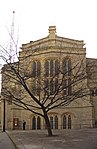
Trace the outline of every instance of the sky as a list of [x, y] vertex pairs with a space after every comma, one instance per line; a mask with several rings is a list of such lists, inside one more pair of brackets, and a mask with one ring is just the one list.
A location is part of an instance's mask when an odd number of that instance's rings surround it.
[[[18, 49], [23, 44], [43, 38], [47, 36], [48, 34], [48, 29], [50, 25], [55, 25], [57, 30], [57, 35], [62, 37], [74, 39], [79, 40], [84, 40], [85, 45], [87, 54], [86, 56], [89, 57], [93, 58], [97, 58], [97, 43], [97, 0], [1, 0], [0, 5], [0, 45], [7, 49], [9, 53], [11, 27], [13, 18], [13, 11], [15, 11], [14, 20], [14, 41], [17, 43], [18, 40]], [[0, 58], [0, 65], [2, 64], [2, 60]]]
[[7, 0], [3, 0], [0, 5], [0, 35], [0, 45], [7, 47], [9, 46], [10, 42], [10, 37], [9, 33], [11, 29], [12, 20], [13, 16], [13, 11], [15, 11], [14, 20], [14, 39], [16, 43], [18, 39], [18, 44], [20, 48], [21, 44], [36, 40], [47, 36], [48, 34], [48, 27], [51, 25], [55, 25], [57, 29], [57, 35], [68, 38], [80, 40], [84, 40], [86, 44], [87, 53], [87, 57], [97, 58], [96, 52], [97, 46], [96, 42], [97, 38], [97, 7], [96, 9], [97, 4], [96, 0]]
[[50, 25], [55, 25], [57, 30], [57, 35], [62, 37], [74, 39], [79, 40], [84, 40], [86, 49], [87, 49], [87, 57], [96, 58], [97, 58], [96, 49], [97, 51], [97, 43], [96, 45], [97, 37], [97, 0], [6, 0], [2, 0], [0, 4], [0, 45], [7, 47], [10, 45], [10, 37], [9, 33], [11, 29], [12, 20], [13, 16], [13, 11], [15, 11], [14, 20], [14, 39], [16, 43], [18, 39], [18, 47], [20, 47], [22, 43], [23, 44], [46, 37], [48, 34], [48, 29]]

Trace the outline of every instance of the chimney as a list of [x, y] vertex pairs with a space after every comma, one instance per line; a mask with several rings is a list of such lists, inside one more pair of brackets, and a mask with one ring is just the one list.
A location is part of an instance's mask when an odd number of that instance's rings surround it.
[[56, 26], [49, 26], [49, 30], [48, 28], [49, 32], [49, 38], [54, 39], [55, 39], [56, 35]]

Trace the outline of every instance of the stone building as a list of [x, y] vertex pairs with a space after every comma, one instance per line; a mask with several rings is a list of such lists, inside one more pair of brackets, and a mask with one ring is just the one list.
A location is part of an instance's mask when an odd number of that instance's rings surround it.
[[1, 118], [2, 120], [1, 112], [2, 114], [1, 109], [1, 94], [0, 97], [0, 130], [1, 128]]
[[[78, 70], [79, 67], [77, 65], [81, 64], [80, 70], [83, 70], [84, 67], [84, 72], [87, 76], [88, 77], [81, 81], [80, 82], [78, 86], [76, 84], [76, 90], [79, 86], [83, 86], [88, 90], [86, 91], [90, 93], [87, 96], [83, 97], [83, 96], [78, 99], [80, 100], [75, 100], [69, 103], [68, 105], [64, 106], [55, 108], [48, 112], [52, 129], [62, 129], [90, 127], [95, 127], [97, 123], [97, 67], [97, 59], [94, 59], [86, 58], [86, 48], [83, 46], [85, 45], [83, 40], [75, 40], [57, 36], [56, 31], [56, 27], [54, 26], [50, 26], [49, 29], [49, 35], [46, 37], [36, 41], [30, 41], [29, 43], [25, 44], [22, 45], [21, 50], [19, 54], [19, 68], [21, 68], [22, 72], [22, 74], [25, 74], [25, 78], [26, 80], [29, 74], [32, 77], [28, 79], [29, 88], [33, 91], [34, 95], [42, 96], [41, 95], [42, 93], [39, 94], [39, 90], [37, 90], [37, 84], [41, 74], [42, 78], [44, 78], [51, 84], [51, 82], [49, 82], [50, 77], [57, 73], [58, 69], [58, 63], [60, 63], [60, 67], [63, 68], [63, 72], [65, 71], [65, 67], [69, 69], [72, 67], [72, 74], [68, 73], [68, 77], [66, 84], [69, 84], [71, 78], [73, 79], [73, 75], [77, 74]], [[38, 115], [35, 114], [21, 108], [11, 103], [11, 96], [9, 97], [10, 96], [6, 97], [9, 98], [6, 102], [6, 129], [22, 129], [23, 123], [24, 120], [26, 123], [26, 129], [45, 129], [45, 123], [43, 118]], [[29, 97], [21, 87], [11, 80], [13, 79], [9, 77], [10, 78], [5, 79], [5, 75], [4, 73], [7, 69], [7, 75], [9, 71], [10, 73], [10, 69], [8, 65], [8, 64], [3, 67], [2, 72], [2, 93], [4, 87], [12, 89], [11, 90], [11, 92], [16, 92], [17, 96], [22, 96], [29, 102], [30, 102]], [[65, 89], [64, 92], [65, 95], [71, 96], [73, 89], [74, 88], [68, 85], [68, 89]], [[57, 85], [54, 85], [54, 90], [51, 85], [50, 88], [49, 88], [51, 93], [55, 90]], [[56, 84], [56, 83], [57, 78], [55, 76], [54, 83]], [[14, 64], [18, 70], [17, 65], [18, 62]], [[44, 77], [44, 73], [46, 76]]]

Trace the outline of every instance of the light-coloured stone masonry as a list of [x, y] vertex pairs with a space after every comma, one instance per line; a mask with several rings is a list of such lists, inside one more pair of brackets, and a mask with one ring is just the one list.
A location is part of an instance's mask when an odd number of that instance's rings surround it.
[[[81, 41], [77, 40], [69, 39], [57, 36], [56, 31], [56, 27], [54, 26], [50, 26], [49, 29], [49, 35], [46, 37], [42, 39], [36, 41], [32, 41], [26, 44], [22, 44], [21, 50], [19, 54], [19, 68], [22, 73], [26, 73], [27, 75], [31, 75], [32, 71], [32, 62], [35, 61], [40, 61], [42, 67], [41, 68], [42, 72], [44, 72], [44, 64], [46, 60], [50, 60], [51, 59], [55, 60], [57, 59], [62, 63], [63, 58], [67, 58], [71, 60], [72, 66], [72, 67], [77, 66], [78, 62], [80, 67], [82, 61], [82, 68], [80, 68], [80, 72], [84, 67], [84, 71], [86, 71], [86, 61], [87, 63], [86, 54], [86, 48], [84, 48], [84, 42], [82, 39]], [[71, 116], [72, 126], [70, 127], [74, 128], [91, 127], [94, 125], [96, 117], [95, 115], [97, 112], [95, 108], [93, 106], [93, 102], [91, 102], [92, 98], [89, 94], [88, 96], [80, 98], [79, 100], [76, 100], [68, 105], [69, 106], [59, 107], [54, 109], [48, 113], [48, 114], [54, 118], [57, 114], [58, 118], [58, 125], [59, 123], [58, 129], [62, 129], [64, 114], [66, 117], [66, 126], [68, 126], [68, 116], [70, 115]], [[13, 123], [14, 123], [13, 119], [16, 119], [18, 122], [18, 127], [14, 128], [15, 129], [22, 129], [22, 124], [24, 119], [26, 122], [26, 129], [32, 129], [32, 120], [34, 116], [37, 118], [38, 116], [30, 112], [17, 107], [13, 105], [14, 104], [10, 105], [7, 104], [7, 113], [6, 124], [7, 129], [13, 129]], [[15, 88], [17, 92], [17, 88], [18, 88], [18, 93], [21, 92], [21, 95], [25, 97], [24, 100], [26, 100], [30, 102], [30, 98], [28, 94], [26, 93], [24, 89], [19, 86], [18, 86]], [[88, 91], [90, 88], [90, 84], [91, 80], [89, 80], [89, 82], [87, 77], [84, 81], [82, 81], [84, 87], [86, 87]], [[31, 89], [33, 83], [33, 79], [29, 78], [31, 79], [27, 79], [29, 88]], [[45, 129], [43, 117], [41, 118], [41, 129]], [[77, 69], [73, 71], [73, 75], [75, 75], [79, 68], [75, 68]], [[12, 85], [11, 80], [8, 86]], [[32, 104], [36, 104], [33, 101]]]

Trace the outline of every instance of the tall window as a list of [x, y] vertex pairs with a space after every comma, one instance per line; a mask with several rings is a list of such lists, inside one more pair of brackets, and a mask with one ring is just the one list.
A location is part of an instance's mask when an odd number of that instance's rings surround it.
[[97, 88], [95, 91], [95, 96], [97, 96]]
[[58, 118], [56, 114], [55, 119], [55, 129], [58, 129]]
[[63, 83], [63, 94], [65, 95], [69, 95], [70, 96], [72, 92], [72, 86], [71, 77], [72, 73], [71, 60], [67, 59], [65, 59], [64, 61], [63, 59], [62, 66], [62, 70], [64, 77], [62, 85]]
[[41, 121], [40, 116], [36, 117], [34, 116], [32, 119], [32, 129], [41, 129]]
[[36, 120], [35, 115], [32, 120], [32, 129], [36, 129]]
[[68, 95], [70, 96], [72, 91], [71, 84], [71, 78], [68, 78]]
[[59, 64], [58, 60], [55, 60], [55, 75], [56, 77], [59, 73]]
[[71, 129], [71, 117], [72, 116], [68, 115], [68, 129]]
[[71, 115], [64, 115], [63, 118], [63, 129], [67, 129], [65, 128], [71, 129], [72, 122], [71, 124], [72, 121], [71, 120]]
[[67, 82], [67, 79], [66, 81], [65, 77], [62, 83], [63, 93], [65, 96], [66, 94], [67, 90], [66, 92], [67, 88], [67, 84], [66, 86]]
[[68, 60], [68, 76], [71, 76], [71, 62], [72, 61]]
[[36, 77], [36, 69], [37, 71], [36, 66], [36, 62], [33, 62], [32, 67], [32, 73], [33, 77]]
[[39, 79], [35, 79], [34, 81], [33, 79], [32, 87], [32, 91], [34, 95], [39, 96], [40, 96], [40, 94], [41, 88], [40, 90], [41, 83]]
[[58, 89], [58, 78], [55, 78], [55, 93]]
[[45, 80], [46, 84], [45, 85], [47, 86], [45, 86], [47, 89], [49, 94], [53, 95], [56, 90], [57, 90], [58, 86], [58, 77], [57, 79], [59, 72], [59, 64], [58, 60], [46, 60], [45, 63], [44, 68], [45, 66], [45, 75], [46, 79], [45, 77], [46, 81]]
[[32, 68], [32, 75], [34, 79], [33, 81], [32, 88], [32, 92], [37, 96], [39, 96], [40, 90], [39, 91], [40, 87], [40, 83], [41, 69], [41, 63], [38, 61], [33, 61]]
[[41, 65], [39, 61], [37, 61], [37, 72], [36, 70], [37, 74], [37, 77], [40, 77], [41, 73]]
[[54, 73], [54, 64], [53, 60], [50, 60], [50, 77], [53, 77]]
[[65, 59], [62, 64], [62, 66], [63, 74], [66, 75], [67, 71], [67, 61]]
[[32, 68], [32, 76], [35, 77], [40, 77], [41, 73], [41, 63], [38, 61], [33, 61]]
[[45, 64], [45, 76], [48, 77], [49, 77], [49, 61], [46, 61]]
[[53, 118], [54, 117], [50, 116], [50, 124], [52, 130], [53, 128]]
[[37, 118], [37, 129], [40, 129], [41, 127], [41, 120], [39, 116]]
[[66, 129], [66, 116], [64, 114], [63, 119], [63, 129]]

